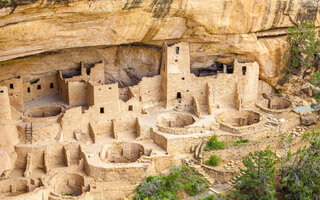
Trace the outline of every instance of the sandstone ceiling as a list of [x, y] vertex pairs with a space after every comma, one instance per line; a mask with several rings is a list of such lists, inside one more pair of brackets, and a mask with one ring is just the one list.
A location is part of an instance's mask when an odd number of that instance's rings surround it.
[[320, 19], [319, 0], [37, 0], [0, 0], [0, 62], [0, 68], [11, 63], [10, 60], [45, 52], [72, 48], [108, 46], [133, 43], [148, 44], [160, 46], [163, 41], [185, 41], [190, 42], [190, 47], [193, 63], [205, 63], [211, 59], [225, 63], [231, 63], [235, 57], [246, 60], [257, 60], [261, 68], [260, 77], [273, 85], [279, 74], [279, 68], [285, 46], [285, 32], [287, 27], [304, 20], [311, 19], [317, 23]]

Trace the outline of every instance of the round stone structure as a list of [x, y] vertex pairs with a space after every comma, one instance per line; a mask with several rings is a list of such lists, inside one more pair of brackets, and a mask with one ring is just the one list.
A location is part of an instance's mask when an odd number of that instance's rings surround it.
[[196, 126], [193, 124], [197, 121], [196, 120], [194, 116], [188, 113], [180, 112], [171, 112], [167, 113], [163, 113], [158, 116], [156, 121], [158, 129], [163, 132], [170, 134], [179, 135], [185, 135], [190, 134], [202, 132], [201, 131], [205, 128]]
[[274, 97], [269, 99], [264, 99], [256, 104], [256, 106], [262, 110], [262, 111], [270, 113], [279, 113], [288, 112], [292, 110], [292, 103], [289, 99], [278, 97]]
[[181, 112], [172, 112], [168, 113], [164, 113], [158, 116], [157, 119], [157, 125], [160, 126], [178, 128], [180, 128], [188, 126], [194, 123], [195, 121], [194, 117], [190, 114]]
[[[57, 196], [73, 197], [79, 196], [83, 194], [85, 191], [85, 179], [82, 175], [75, 173], [68, 173], [64, 174], [59, 174], [55, 175], [50, 181], [50, 184], [52, 188], [51, 191], [53, 193]], [[63, 197], [61, 198], [64, 199]]]
[[29, 109], [24, 112], [24, 116], [23, 120], [26, 122], [39, 122], [37, 123], [46, 122], [55, 122], [61, 116], [65, 109], [61, 106], [57, 105], [52, 105], [54, 106], [42, 106], [34, 107]]
[[144, 148], [142, 144], [131, 142], [115, 142], [113, 143], [105, 144], [102, 149], [100, 153], [100, 156], [101, 160], [107, 163], [129, 163], [136, 162], [143, 154], [144, 156]]
[[257, 112], [251, 110], [233, 111], [229, 110], [231, 111], [228, 111], [224, 112], [217, 116], [217, 121], [220, 125], [220, 129], [237, 134], [242, 133], [255, 131], [255, 130], [262, 120], [261, 115]]

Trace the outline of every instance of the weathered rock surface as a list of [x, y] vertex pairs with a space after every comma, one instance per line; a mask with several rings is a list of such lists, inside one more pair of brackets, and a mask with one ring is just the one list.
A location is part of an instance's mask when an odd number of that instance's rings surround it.
[[0, 176], [7, 176], [8, 170], [9, 172], [12, 168], [12, 166], [10, 158], [6, 152], [4, 152], [1, 148], [0, 150], [0, 164], [1, 162], [0, 169]]
[[[89, 1], [85, 0], [26, 0], [21, 3], [14, 3], [20, 1], [11, 1], [15, 7], [8, 3], [0, 3], [0, 61], [9, 60], [14, 58], [62, 49], [93, 46], [106, 46], [133, 43], [153, 44], [159, 46], [164, 41], [189, 41], [191, 46], [191, 56], [198, 64], [193, 66], [200, 67], [204, 66], [213, 60], [229, 64], [235, 57], [248, 61], [257, 60], [261, 68], [260, 78], [274, 85], [279, 75], [278, 70], [282, 63], [282, 56], [286, 44], [284, 34], [287, 27], [298, 21], [309, 19], [319, 21], [319, 6], [316, 0], [200, 0], [116, 0]], [[62, 65], [64, 61], [57, 60], [57, 65]], [[5, 62], [0, 69], [7, 66]], [[81, 50], [86, 51], [87, 47]]]
[[310, 111], [304, 111], [306, 112], [302, 112], [300, 115], [301, 123], [304, 125], [308, 126], [316, 123], [317, 117]]

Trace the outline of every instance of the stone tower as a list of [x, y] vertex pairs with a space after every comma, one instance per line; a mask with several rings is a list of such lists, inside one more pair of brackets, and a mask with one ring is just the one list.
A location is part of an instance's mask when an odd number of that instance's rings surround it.
[[8, 92], [8, 90], [6, 86], [0, 86], [0, 119], [0, 123], [9, 122], [10, 122], [12, 118], [11, 115], [11, 110], [9, 97]]
[[162, 94], [164, 103], [166, 108], [170, 108], [174, 107], [177, 103], [177, 101], [184, 101], [186, 96], [184, 92], [185, 88], [190, 76], [190, 64], [189, 43], [165, 43], [163, 47], [162, 58], [161, 74], [162, 78]]

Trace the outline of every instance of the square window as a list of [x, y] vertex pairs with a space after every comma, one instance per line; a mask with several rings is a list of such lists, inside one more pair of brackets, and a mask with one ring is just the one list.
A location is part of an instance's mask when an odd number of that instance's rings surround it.
[[37, 89], [40, 90], [41, 89], [41, 85], [37, 85]]
[[109, 87], [110, 90], [113, 88]]
[[128, 109], [129, 111], [133, 111], [133, 106], [131, 105], [129, 105]]
[[178, 62], [177, 58], [175, 61], [176, 62]]
[[0, 93], [4, 93], [4, 91], [2, 90], [0, 90]]
[[50, 83], [50, 87], [51, 89], [54, 88], [54, 84], [52, 83]]
[[14, 89], [14, 85], [12, 84], [10, 84], [10, 89]]
[[100, 109], [100, 113], [103, 114], [104, 112], [104, 107], [101, 107]]
[[182, 76], [182, 80], [185, 80], [184, 76], [183, 78]]

